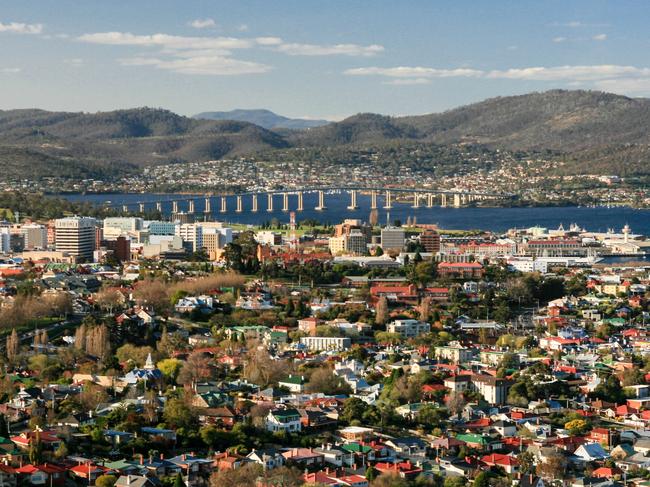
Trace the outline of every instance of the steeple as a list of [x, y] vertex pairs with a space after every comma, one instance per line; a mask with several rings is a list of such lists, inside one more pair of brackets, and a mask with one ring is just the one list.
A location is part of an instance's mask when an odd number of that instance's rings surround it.
[[154, 370], [155, 368], [155, 366], [152, 359], [151, 353], [149, 353], [146, 360], [144, 367], [145, 370]]

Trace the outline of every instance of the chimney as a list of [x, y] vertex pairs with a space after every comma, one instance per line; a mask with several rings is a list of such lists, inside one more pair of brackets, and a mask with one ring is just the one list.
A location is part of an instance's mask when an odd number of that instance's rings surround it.
[[144, 459], [143, 454], [140, 454], [140, 465], [143, 465], [144, 463]]
[[164, 453], [160, 453], [160, 460], [164, 460]]
[[187, 456], [185, 455], [187, 454], [182, 454], [182, 461], [186, 461]]

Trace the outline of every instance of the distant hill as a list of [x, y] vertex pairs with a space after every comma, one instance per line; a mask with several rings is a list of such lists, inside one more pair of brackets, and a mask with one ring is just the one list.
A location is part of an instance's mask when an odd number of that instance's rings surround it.
[[327, 125], [331, 121], [323, 120], [297, 119], [285, 117], [265, 109], [238, 109], [230, 111], [225, 111], [203, 112], [191, 117], [197, 119], [220, 120], [232, 120], [252, 123], [261, 127], [268, 129], [285, 129], [300, 130]]
[[[601, 92], [552, 90], [546, 92], [490, 99], [444, 112], [418, 116], [392, 117], [374, 114], [359, 114], [338, 122], [312, 127], [308, 130], [290, 130], [288, 119], [264, 110], [248, 110], [211, 114], [215, 118], [249, 117], [247, 121], [188, 118], [160, 109], [144, 108], [98, 113], [50, 112], [36, 109], [0, 111], [0, 160], [5, 178], [35, 178], [60, 174], [69, 178], [108, 177], [141, 171], [142, 167], [159, 164], [206, 161], [291, 148], [312, 148], [313, 158], [322, 157], [323, 149], [341, 149], [340, 154], [329, 159], [330, 164], [346, 164], [352, 160], [346, 156], [351, 150], [402, 145], [434, 144], [441, 148], [469, 144], [513, 151], [553, 151], [565, 159], [565, 173], [641, 174], [650, 175], [650, 100], [616, 95]], [[457, 154], [445, 162], [450, 172], [457, 163], [458, 151], [439, 149], [436, 154]], [[272, 130], [264, 127], [278, 127], [281, 121], [286, 127]]]
[[[196, 120], [158, 109], [142, 108], [92, 114], [87, 113], [51, 112], [39, 110], [22, 110], [0, 111], [0, 153], [9, 161], [12, 175], [22, 172], [29, 177], [49, 176], [58, 171], [63, 175], [76, 174], [80, 177], [100, 177], [153, 164], [212, 160], [289, 146], [282, 136], [247, 122]], [[30, 169], [30, 160], [35, 164]]]

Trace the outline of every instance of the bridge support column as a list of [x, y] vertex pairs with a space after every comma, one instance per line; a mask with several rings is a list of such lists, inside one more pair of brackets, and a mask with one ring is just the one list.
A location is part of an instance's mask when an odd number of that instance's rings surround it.
[[252, 207], [251, 211], [254, 212], [258, 212], [258, 198], [257, 194], [253, 194], [252, 197]]
[[375, 210], [378, 209], [377, 202], [377, 192], [373, 190], [372, 192], [371, 190], [371, 210]]
[[467, 203], [467, 197], [464, 193], [462, 194], [461, 195], [461, 204], [464, 205]]
[[443, 193], [441, 196], [441, 207], [446, 207], [447, 205], [447, 195]]
[[267, 210], [268, 212], [272, 212], [274, 211], [273, 206], [273, 195], [272, 193], [268, 193], [267, 196]]
[[413, 204], [412, 208], [416, 209], [419, 208], [419, 195], [416, 191], [413, 195]]
[[240, 195], [239, 194], [236, 198], [236, 212], [241, 213], [243, 210], [242, 200], [242, 196]]
[[204, 213], [206, 214], [210, 214], [211, 212], [211, 202], [210, 198], [205, 198], [204, 201]]
[[139, 211], [142, 215], [145, 211], [145, 207], [144, 203], [140, 203], [139, 206]]
[[129, 211], [129, 210], [127, 205], [123, 205], [122, 208], [122, 212], [124, 213], [128, 213]]
[[325, 202], [324, 191], [320, 190], [318, 192], [318, 204], [315, 208], [315, 210], [320, 211], [322, 211], [326, 209]]
[[190, 214], [194, 214], [195, 210], [195, 204], [194, 200], [189, 200], [188, 203], [188, 213]]
[[388, 190], [386, 190], [385, 202], [384, 209], [390, 209], [392, 208], [391, 199], [391, 192]]
[[172, 204], [172, 212], [174, 213], [178, 213], [178, 203], [177, 201], [173, 201]]
[[162, 203], [160, 202], [156, 202], [156, 210], [160, 213], [162, 213]]
[[350, 205], [346, 208], [349, 210], [354, 210], [358, 209], [357, 202], [357, 191], [355, 190], [351, 190], [350, 193]]
[[433, 198], [434, 200], [433, 194], [427, 194], [427, 206], [428, 208], [432, 208], [433, 206]]
[[289, 201], [288, 194], [289, 193], [285, 192], [283, 194], [283, 206], [282, 210], [283, 212], [287, 212], [289, 209]]
[[226, 213], [227, 211], [227, 200], [225, 196], [221, 196], [220, 199], [221, 205], [220, 212], [222, 213]]
[[303, 192], [301, 191], [300, 190], [297, 194], [298, 198], [297, 209], [297, 211], [303, 211], [304, 209], [303, 196]]
[[457, 208], [461, 206], [460, 194], [454, 194], [453, 206]]

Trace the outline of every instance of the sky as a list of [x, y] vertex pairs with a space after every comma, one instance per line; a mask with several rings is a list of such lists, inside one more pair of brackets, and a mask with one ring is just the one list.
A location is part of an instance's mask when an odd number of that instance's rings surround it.
[[287, 116], [336, 120], [361, 112], [401, 115], [437, 112], [489, 98], [558, 88], [602, 90], [630, 96], [650, 96], [650, 31], [646, 28], [650, 12], [650, 1], [492, 0], [229, 0], [13, 0], [0, 0], [0, 109], [27, 108], [91, 112], [146, 106], [166, 108], [184, 115], [215, 110], [266, 108]]

